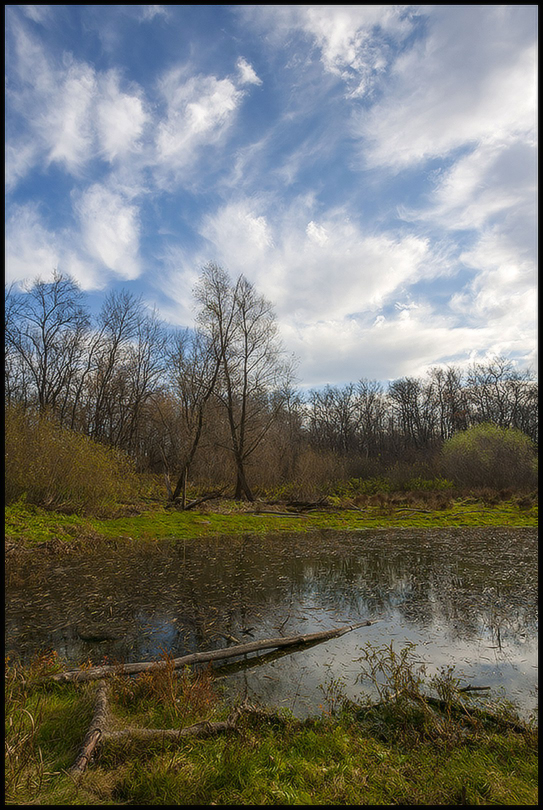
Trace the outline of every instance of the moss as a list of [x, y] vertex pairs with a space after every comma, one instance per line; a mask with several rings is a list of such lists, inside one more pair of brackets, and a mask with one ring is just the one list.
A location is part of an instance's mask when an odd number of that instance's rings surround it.
[[491, 505], [475, 500], [456, 500], [451, 508], [430, 510], [412, 507], [370, 506], [363, 509], [324, 510], [292, 515], [253, 514], [242, 510], [223, 513], [148, 509], [136, 515], [105, 519], [89, 518], [52, 512], [20, 502], [5, 508], [5, 534], [10, 543], [34, 546], [42, 543], [72, 545], [100, 538], [151, 541], [162, 539], [194, 539], [201, 537], [250, 533], [305, 532], [317, 529], [358, 530], [369, 528], [402, 528], [491, 527], [537, 527], [538, 507], [533, 503], [528, 505], [511, 500]]

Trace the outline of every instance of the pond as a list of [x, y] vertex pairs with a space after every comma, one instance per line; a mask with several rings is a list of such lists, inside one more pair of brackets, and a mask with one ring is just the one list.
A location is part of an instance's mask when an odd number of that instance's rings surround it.
[[425, 663], [428, 676], [450, 666], [464, 684], [492, 687], [494, 693], [514, 702], [525, 717], [537, 706], [537, 529], [480, 529], [321, 531], [310, 534], [252, 535], [172, 542], [120, 543], [97, 547], [85, 553], [18, 557], [6, 562], [6, 652], [27, 660], [39, 651], [55, 649], [67, 663], [154, 660], [166, 651], [174, 656], [262, 638], [310, 633], [368, 619], [376, 623], [350, 632], [339, 638], [282, 656], [223, 678], [228, 692], [241, 691], [270, 705], [288, 708], [298, 716], [318, 713], [337, 685], [353, 700], [371, 691], [367, 680], [361, 679], [363, 654], [367, 644], [377, 647], [392, 643], [396, 652], [413, 643], [416, 661]]

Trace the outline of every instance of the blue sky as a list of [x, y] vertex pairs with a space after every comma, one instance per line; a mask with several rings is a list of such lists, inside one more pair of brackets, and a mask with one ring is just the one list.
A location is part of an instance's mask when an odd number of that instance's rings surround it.
[[6, 12], [6, 275], [8, 283], [50, 277], [55, 267], [77, 279], [95, 309], [110, 290], [124, 288], [140, 296], [172, 325], [191, 326], [194, 320], [193, 287], [203, 265], [214, 260], [236, 277], [242, 272], [274, 305], [284, 346], [298, 357], [298, 388], [422, 375], [433, 365], [464, 365], [499, 355], [511, 358], [521, 368], [536, 366], [536, 95], [537, 5], [212, 5], [7, 5]]

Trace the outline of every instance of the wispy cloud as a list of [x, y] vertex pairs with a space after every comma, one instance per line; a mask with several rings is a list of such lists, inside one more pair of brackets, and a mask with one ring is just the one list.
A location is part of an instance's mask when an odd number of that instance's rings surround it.
[[127, 153], [141, 150], [142, 146], [141, 140], [146, 123], [150, 121], [150, 117], [145, 108], [145, 103], [142, 99], [142, 93], [138, 87], [132, 93], [123, 92], [120, 88], [120, 79], [118, 71], [111, 71], [99, 78], [98, 87], [99, 92], [96, 104], [96, 127], [99, 140], [104, 156], [111, 162], [120, 157], [126, 157]]
[[527, 26], [517, 26], [504, 37], [503, 33], [512, 7], [488, 6], [433, 6], [426, 38], [396, 59], [390, 84], [385, 95], [372, 108], [357, 115], [354, 133], [364, 140], [364, 159], [368, 164], [400, 169], [436, 157], [441, 157], [460, 147], [488, 143], [506, 142], [513, 138], [533, 142], [535, 127], [535, 106], [536, 48]]
[[106, 279], [101, 268], [81, 249], [79, 233], [66, 229], [48, 229], [36, 205], [28, 204], [20, 206], [14, 206], [6, 223], [6, 277], [9, 283], [13, 282], [21, 285], [38, 277], [44, 280], [51, 279], [55, 270], [70, 274], [84, 290], [100, 289], [106, 286]]
[[219, 141], [225, 134], [241, 101], [243, 94], [229, 78], [219, 79], [213, 76], [187, 76], [183, 68], [176, 68], [163, 77], [160, 83], [161, 93], [165, 100], [167, 109], [165, 117], [158, 126], [156, 143], [158, 160], [176, 167], [184, 167], [193, 159], [199, 147]]
[[9, 6], [6, 17], [6, 256], [8, 280], [22, 280], [57, 268], [74, 274], [85, 289], [104, 289], [119, 280], [159, 304], [163, 316], [188, 326], [193, 316], [191, 290], [203, 264], [214, 259], [234, 274], [243, 273], [275, 304], [284, 341], [300, 358], [300, 373], [307, 385], [371, 376], [384, 378], [416, 373], [437, 362], [462, 361], [503, 351], [527, 364], [535, 352], [536, 12], [533, 6], [277, 6]]
[[139, 257], [139, 247], [140, 225], [138, 208], [125, 199], [120, 193], [99, 184], [94, 184], [80, 196], [75, 205], [79, 218], [83, 240], [87, 253], [110, 271], [127, 280], [136, 279], [140, 274], [142, 269]]

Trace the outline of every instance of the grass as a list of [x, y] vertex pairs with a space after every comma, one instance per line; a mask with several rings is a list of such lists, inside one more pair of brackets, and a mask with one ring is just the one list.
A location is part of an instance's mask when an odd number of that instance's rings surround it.
[[[414, 672], [407, 650], [397, 653], [392, 648], [368, 650], [361, 666], [381, 691], [377, 704], [347, 702], [337, 684], [327, 686], [321, 715], [302, 721], [287, 713], [261, 710], [243, 713], [235, 730], [225, 735], [179, 742], [104, 744], [78, 784], [68, 773], [92, 718], [95, 685], [43, 684], [38, 679], [63, 667], [56, 655], [42, 656], [27, 667], [6, 660], [5, 760], [6, 804], [96, 805], [147, 804], [422, 804], [537, 805], [537, 726], [512, 719], [511, 708], [491, 706], [492, 715], [467, 704], [466, 711], [451, 710], [460, 697], [451, 672], [427, 684], [421, 672]], [[179, 512], [151, 502], [125, 505], [113, 516], [85, 517], [50, 511], [18, 501], [5, 509], [6, 548], [48, 548], [58, 551], [106, 539], [152, 540], [166, 538], [190, 539], [225, 534], [309, 531], [316, 529], [418, 528], [537, 525], [537, 500], [487, 492], [453, 496], [444, 485], [442, 493], [346, 492], [328, 499], [329, 507], [296, 514], [261, 514], [248, 512], [256, 506], [220, 500], [198, 511]], [[230, 713], [209, 676], [176, 675], [168, 666], [160, 674], [113, 679], [110, 700], [112, 726], [179, 727], [199, 721], [223, 719]], [[437, 709], [428, 694], [431, 689], [442, 702]]]
[[5, 507], [5, 533], [7, 541], [18, 546], [32, 547], [45, 543], [59, 548], [99, 538], [145, 540], [174, 538], [183, 539], [245, 533], [306, 532], [316, 529], [355, 530], [370, 528], [430, 528], [494, 526], [537, 527], [538, 510], [537, 503], [520, 501], [513, 498], [492, 502], [487, 498], [467, 497], [447, 500], [437, 505], [403, 496], [396, 498], [368, 499], [363, 507], [347, 503], [302, 513], [283, 514], [279, 509], [275, 514], [249, 513], [256, 506], [230, 501], [221, 501], [198, 512], [192, 510], [183, 512], [154, 504], [151, 509], [148, 503], [130, 507], [131, 514], [107, 518], [85, 517], [52, 512], [20, 501]]
[[[537, 805], [538, 728], [518, 722], [512, 729], [509, 714], [475, 713], [467, 697], [462, 698], [465, 711], [447, 711], [460, 700], [450, 671], [438, 682], [427, 683], [420, 672], [415, 672], [407, 651], [395, 652], [392, 647], [368, 651], [365, 664], [370, 675], [389, 675], [378, 703], [346, 701], [333, 689], [333, 699], [320, 716], [300, 721], [289, 713], [250, 708], [242, 713], [234, 730], [221, 735], [178, 742], [112, 742], [101, 746], [79, 783], [74, 781], [66, 771], [74, 760], [93, 712], [93, 684], [57, 685], [37, 682], [37, 677], [59, 669], [57, 658], [41, 659], [25, 670], [9, 661], [6, 670], [6, 804], [144, 805], [223, 804], [350, 804], [355, 805], [422, 804]], [[176, 673], [170, 668], [136, 678], [114, 677], [110, 690], [110, 726], [180, 727], [196, 721], [223, 719], [231, 708], [225, 705], [209, 673]], [[443, 710], [435, 710], [428, 692], [430, 688], [447, 697]]]

